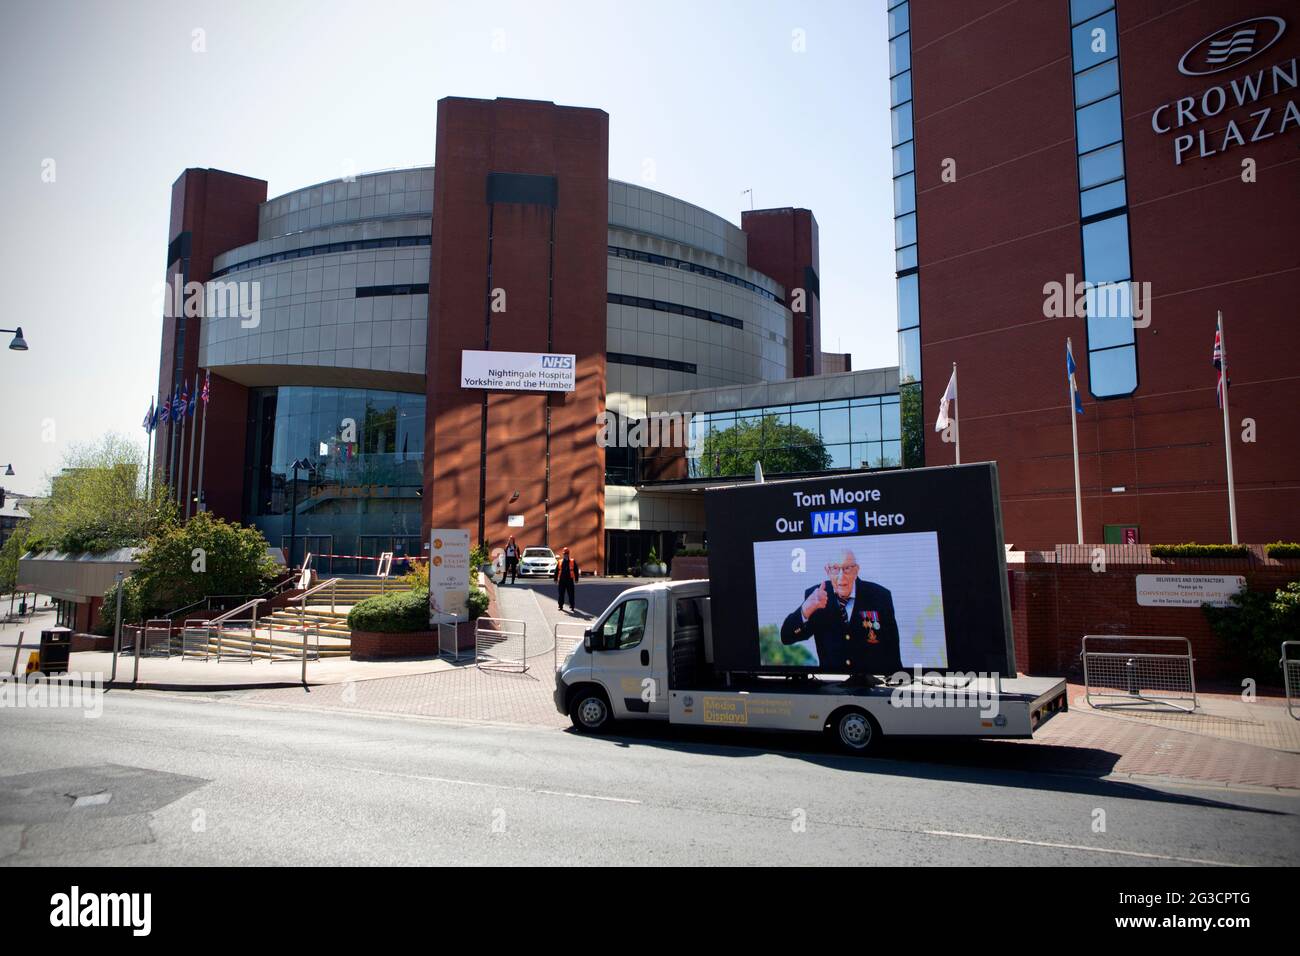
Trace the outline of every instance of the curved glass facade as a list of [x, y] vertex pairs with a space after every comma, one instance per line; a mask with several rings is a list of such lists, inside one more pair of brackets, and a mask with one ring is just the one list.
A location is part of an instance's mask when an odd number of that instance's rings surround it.
[[[420, 526], [425, 424], [425, 395], [366, 389], [286, 386], [250, 390], [245, 486], [245, 520], [261, 529], [271, 543], [288, 548], [291, 511], [296, 510], [297, 553], [375, 557], [387, 550], [398, 556], [421, 554]], [[317, 558], [317, 568], [323, 573], [373, 572], [374, 562], [350, 558]], [[303, 459], [312, 466], [293, 479], [292, 463]]]

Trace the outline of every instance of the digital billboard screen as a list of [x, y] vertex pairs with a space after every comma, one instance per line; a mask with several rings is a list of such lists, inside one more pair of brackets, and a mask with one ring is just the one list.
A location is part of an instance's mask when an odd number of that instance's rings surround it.
[[891, 675], [902, 670], [979, 671], [1015, 676], [1015, 668], [995, 464], [978, 464], [707, 488], [706, 492], [714, 666], [722, 671]]

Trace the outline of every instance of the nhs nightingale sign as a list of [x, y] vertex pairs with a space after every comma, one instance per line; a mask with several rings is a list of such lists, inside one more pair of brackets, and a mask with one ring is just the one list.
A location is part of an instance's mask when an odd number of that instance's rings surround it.
[[528, 391], [575, 391], [575, 355], [570, 354], [464, 350], [462, 354], [462, 371], [461, 384], [463, 388]]

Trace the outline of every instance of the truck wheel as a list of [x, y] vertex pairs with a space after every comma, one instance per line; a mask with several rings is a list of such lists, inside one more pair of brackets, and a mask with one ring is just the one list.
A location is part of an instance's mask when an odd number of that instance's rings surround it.
[[576, 691], [571, 698], [569, 712], [574, 728], [581, 732], [598, 734], [607, 731], [612, 721], [611, 713], [607, 697], [601, 689], [589, 686]]
[[864, 754], [873, 749], [881, 736], [878, 724], [872, 716], [859, 708], [845, 708], [835, 713], [829, 723], [828, 730], [838, 749], [846, 753], [857, 755]]

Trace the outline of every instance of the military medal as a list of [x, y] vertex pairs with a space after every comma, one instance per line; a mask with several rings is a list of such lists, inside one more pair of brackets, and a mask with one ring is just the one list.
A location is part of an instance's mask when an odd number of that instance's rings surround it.
[[863, 625], [867, 629], [868, 637], [868, 643], [874, 644], [879, 643], [876, 634], [880, 627], [879, 615], [877, 611], [861, 611]]

